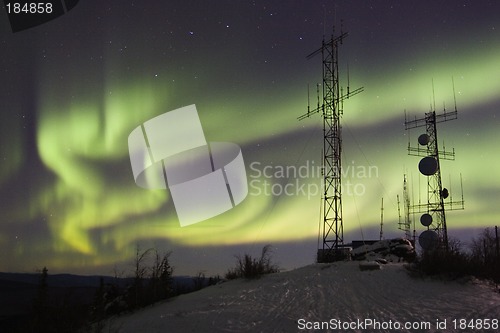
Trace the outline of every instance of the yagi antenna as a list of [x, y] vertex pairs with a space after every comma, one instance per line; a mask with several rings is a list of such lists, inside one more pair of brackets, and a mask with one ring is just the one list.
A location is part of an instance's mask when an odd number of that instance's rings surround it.
[[[326, 31], [326, 8], [327, 7], [323, 6], [324, 13], [323, 18], [323, 39], [325, 39]], [[336, 13], [333, 14], [336, 16]]]
[[347, 61], [347, 94], [349, 97], [350, 93], [350, 83], [349, 68], [349, 64]]
[[398, 221], [399, 223], [397, 224], [401, 225], [401, 217], [400, 202], [399, 195], [397, 195], [397, 199], [398, 213]]
[[462, 203], [462, 205], [464, 201], [463, 188], [462, 175], [460, 172], [460, 179], [461, 189]]
[[454, 78], [452, 75], [452, 84], [453, 88], [454, 104], [454, 110], [457, 111], [456, 95], [455, 92]]
[[[343, 19], [341, 19], [341, 36], [343, 33]], [[340, 42], [341, 46], [343, 44], [343, 40], [341, 38]], [[336, 21], [336, 18], [335, 19]]]
[[434, 85], [433, 78], [432, 80], [432, 91], [433, 107], [433, 111], [437, 110], [436, 109], [435, 100], [435, 96]]
[[307, 109], [307, 114], [311, 113], [310, 112], [310, 87], [308, 83], [307, 86], [307, 98], [308, 102]]
[[317, 83], [317, 110], [321, 109], [320, 108], [320, 85], [321, 84]]
[[449, 175], [449, 192], [450, 202], [453, 203], [453, 196], [452, 198], [453, 193], [452, 186], [451, 175]]

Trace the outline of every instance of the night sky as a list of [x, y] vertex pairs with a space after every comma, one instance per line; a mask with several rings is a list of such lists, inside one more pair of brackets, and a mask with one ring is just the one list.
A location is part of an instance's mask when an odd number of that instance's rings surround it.
[[[233, 263], [235, 254], [247, 252], [257, 255], [264, 244], [272, 243], [276, 260], [285, 270], [314, 262], [317, 248], [320, 196], [317, 192], [321, 175], [313, 172], [321, 164], [322, 122], [319, 115], [298, 122], [297, 117], [306, 112], [309, 84], [311, 105], [316, 106], [316, 84], [321, 82], [321, 57], [306, 60], [307, 55], [321, 46], [322, 37], [330, 38], [334, 26], [350, 33], [340, 49], [342, 86], [346, 87], [348, 65], [351, 89], [364, 86], [364, 92], [343, 103], [344, 220], [346, 240], [378, 238], [381, 201], [384, 197], [384, 233], [386, 237], [403, 236], [397, 228], [398, 214], [397, 195], [402, 196], [403, 173], [408, 175], [413, 203], [425, 199], [425, 178], [418, 173], [418, 158], [406, 154], [409, 139], [414, 147], [421, 130], [404, 131], [404, 111], [419, 118], [431, 109], [434, 84], [436, 111], [454, 110], [453, 77], [459, 114], [458, 119], [438, 125], [438, 141], [448, 149], [455, 148], [456, 161], [442, 161], [443, 182], [456, 201], [460, 199], [460, 173], [463, 180], [465, 210], [448, 213], [449, 235], [467, 241], [482, 228], [499, 224], [500, 173], [498, 151], [500, 116], [500, 3], [496, 1], [164, 1], [82, 0], [74, 9], [57, 19], [28, 30], [12, 33], [4, 9], [0, 15], [0, 271], [32, 272], [46, 265], [51, 273], [113, 274], [113, 266], [128, 272], [137, 244], [143, 249], [154, 246], [161, 251], [173, 251], [171, 259], [177, 274], [223, 274]], [[249, 183], [249, 194], [243, 203], [219, 216], [181, 229], [168, 190], [145, 190], [134, 184], [126, 142], [130, 132], [143, 122], [168, 111], [191, 104], [196, 104], [207, 141], [229, 141], [241, 146]], [[279, 172], [285, 168], [298, 170], [302, 165], [303, 177]], [[289, 184], [289, 195], [278, 192]]]

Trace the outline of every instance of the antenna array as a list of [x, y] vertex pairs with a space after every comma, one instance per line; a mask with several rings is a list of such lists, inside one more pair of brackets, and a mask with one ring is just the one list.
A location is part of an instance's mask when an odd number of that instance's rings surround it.
[[[408, 155], [423, 157], [419, 164], [419, 170], [423, 175], [427, 176], [427, 203], [420, 203], [416, 205], [408, 206], [408, 217], [410, 213], [414, 213], [422, 214], [420, 219], [421, 224], [428, 229], [419, 235], [419, 243], [424, 250], [430, 250], [441, 249], [448, 250], [448, 239], [445, 209], [449, 210], [464, 209], [463, 190], [461, 201], [455, 201], [452, 200], [448, 189], [443, 187], [441, 177], [441, 160], [455, 160], [455, 153], [454, 148], [451, 152], [444, 149], [439, 149], [438, 145], [437, 130], [437, 124], [439, 123], [457, 119], [456, 97], [454, 97], [455, 103], [455, 107], [453, 111], [448, 111], [444, 109], [442, 114], [437, 115], [435, 109], [435, 102], [431, 104], [431, 112], [425, 113], [425, 117], [418, 119], [408, 120], [405, 111], [405, 129], [408, 130], [416, 128], [425, 127], [426, 131], [418, 137], [419, 147], [412, 147], [408, 142]], [[433, 96], [434, 94], [434, 84], [433, 86]], [[449, 196], [450, 200], [446, 200]]]

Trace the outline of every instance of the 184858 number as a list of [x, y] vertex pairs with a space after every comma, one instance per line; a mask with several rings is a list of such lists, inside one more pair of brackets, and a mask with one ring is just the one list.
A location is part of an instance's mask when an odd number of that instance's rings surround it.
[[43, 13], [51, 14], [53, 11], [53, 7], [52, 3], [49, 2], [45, 3], [23, 3], [25, 4], [17, 3], [7, 3], [6, 6], [8, 14], [22, 14], [20, 13], [27, 14], [45, 14]]

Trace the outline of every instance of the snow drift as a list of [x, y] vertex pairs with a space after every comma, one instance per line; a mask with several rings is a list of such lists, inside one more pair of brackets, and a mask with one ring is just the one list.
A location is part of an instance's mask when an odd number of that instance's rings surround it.
[[132, 314], [113, 318], [109, 323], [117, 332], [294, 332], [302, 330], [309, 331], [316, 329], [327, 331], [362, 332], [443, 332], [485, 331], [481, 329], [464, 328], [462, 324], [490, 323], [490, 332], [499, 331], [492, 328], [500, 319], [500, 294], [494, 292], [492, 286], [474, 281], [448, 282], [410, 277], [402, 264], [383, 264], [381, 270], [360, 271], [359, 262], [338, 262], [330, 264], [315, 264], [291, 271], [273, 274], [254, 280], [236, 280], [209, 287], [198, 292], [184, 295], [141, 310]]

